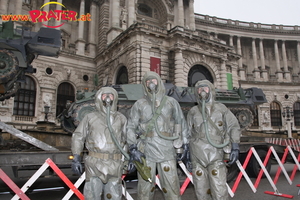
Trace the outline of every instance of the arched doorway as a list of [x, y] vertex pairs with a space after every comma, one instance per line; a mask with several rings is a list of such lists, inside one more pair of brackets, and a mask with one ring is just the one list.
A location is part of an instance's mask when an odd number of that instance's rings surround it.
[[117, 74], [116, 83], [117, 84], [128, 84], [128, 72], [126, 67], [124, 66], [122, 66], [119, 70]]
[[190, 70], [188, 74], [188, 85], [189, 87], [193, 87], [197, 81], [204, 80], [208, 80], [212, 83], [214, 82], [213, 79], [213, 78], [210, 72], [207, 68], [202, 65], [194, 65]]
[[57, 95], [57, 101], [56, 112], [56, 116], [57, 116], [63, 112], [63, 111], [66, 107], [67, 100], [74, 102], [75, 100], [75, 92], [74, 88], [71, 84], [67, 82], [63, 82], [58, 86]]

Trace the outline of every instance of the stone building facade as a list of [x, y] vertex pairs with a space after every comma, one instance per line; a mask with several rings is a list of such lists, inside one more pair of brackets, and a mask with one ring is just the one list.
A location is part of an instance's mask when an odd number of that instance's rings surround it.
[[[50, 106], [49, 120], [58, 124], [56, 117], [67, 100], [75, 101], [76, 92], [84, 90], [95, 90], [104, 85], [140, 83], [143, 75], [146, 71], [153, 70], [160, 74], [163, 80], [173, 83], [178, 86], [192, 86], [198, 79], [209, 79], [218, 89], [231, 89], [240, 86], [244, 88], [255, 87], [262, 88], [268, 101], [256, 108], [258, 114], [255, 118], [255, 124], [248, 130], [270, 132], [278, 132], [287, 131], [295, 133], [300, 132], [300, 81], [299, 77], [300, 69], [300, 26], [275, 25], [245, 22], [208, 16], [194, 13], [194, 0], [58, 0], [49, 4], [50, 0], [18, 0], [14, 1], [0, 0], [0, 14], [21, 14], [26, 15], [31, 10], [39, 9], [43, 6], [43, 11], [60, 10], [64, 9], [76, 11], [79, 17], [89, 17], [88, 20], [77, 21], [69, 20], [62, 21], [52, 20], [37, 23], [16, 21], [15, 25], [25, 25], [31, 27], [32, 31], [38, 31], [41, 26], [55, 26], [64, 23], [60, 28], [62, 36], [62, 45], [60, 54], [58, 58], [40, 56], [33, 62], [33, 66], [37, 69], [36, 73], [26, 75], [33, 88], [34, 100], [24, 108], [34, 112], [19, 112], [23, 105], [19, 98], [12, 98], [1, 103], [0, 108], [0, 119], [21, 128], [32, 127], [38, 121], [43, 121], [45, 114], [45, 106]], [[26, 92], [26, 85], [22, 85]]]

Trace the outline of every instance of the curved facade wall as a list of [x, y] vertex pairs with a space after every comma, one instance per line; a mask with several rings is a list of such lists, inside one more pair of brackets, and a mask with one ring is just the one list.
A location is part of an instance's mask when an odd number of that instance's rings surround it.
[[[35, 79], [37, 89], [35, 111], [34, 116], [13, 116], [14, 98], [2, 102], [0, 106], [0, 120], [14, 124], [22, 128], [34, 126], [35, 122], [44, 119], [44, 106], [49, 104], [51, 108], [48, 116], [49, 120], [58, 124], [56, 119], [57, 101], [57, 90], [60, 84], [66, 82], [75, 89], [74, 97], [77, 92], [84, 90], [93, 90], [105, 85], [110, 85], [119, 82], [118, 77], [125, 77], [120, 74], [120, 69], [128, 73], [125, 76], [128, 83], [140, 83], [143, 75], [146, 71], [155, 70], [160, 74], [163, 80], [173, 83], [178, 86], [185, 86], [192, 85], [197, 78], [205, 78], [211, 80], [218, 89], [230, 89], [240, 86], [244, 88], [255, 87], [262, 88], [267, 97], [268, 102], [257, 107], [257, 116], [255, 116], [255, 126], [248, 128], [253, 131], [274, 132], [292, 131], [296, 137], [300, 129], [295, 121], [300, 120], [297, 114], [288, 118], [282, 113], [287, 113], [287, 107], [295, 108], [292, 112], [297, 111], [300, 98], [299, 80], [300, 66], [300, 27], [296, 26], [272, 25], [237, 21], [208, 16], [194, 13], [193, 0], [155, 0], [151, 1], [141, 0], [57, 0], [69, 10], [76, 11], [81, 17], [89, 14], [90, 20], [82, 21], [65, 21], [64, 25], [60, 27], [63, 44], [58, 58], [38, 57], [33, 64], [37, 69], [37, 73], [29, 75]], [[31, 10], [38, 9], [50, 0], [25, 0], [11, 3], [7, 0], [2, 0], [0, 4], [1, 14], [25, 14]], [[43, 24], [37, 23], [16, 21], [15, 24], [29, 26], [36, 32]], [[275, 113], [282, 123], [273, 123], [272, 117]], [[57, 21], [51, 20], [43, 23], [50, 25], [57, 25]], [[48, 9], [61, 9], [52, 4]], [[47, 74], [48, 67], [52, 69], [53, 73]], [[272, 106], [275, 102], [277, 106], [276, 113]], [[95, 75], [99, 76], [99, 81], [95, 80]]]

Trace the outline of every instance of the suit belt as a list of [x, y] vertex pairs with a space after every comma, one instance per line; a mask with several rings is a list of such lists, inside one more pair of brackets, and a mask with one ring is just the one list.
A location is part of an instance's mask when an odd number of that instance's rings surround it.
[[[209, 135], [210, 139], [218, 143], [222, 142], [223, 140], [224, 139], [220, 136], [213, 135]], [[205, 138], [206, 140], [206, 136], [205, 133], [199, 134], [200, 133], [196, 134], [192, 134], [192, 138], [196, 138], [201, 139]]]
[[89, 156], [101, 159], [108, 160], [108, 159], [119, 160], [122, 158], [122, 154], [118, 153], [120, 154], [106, 153], [90, 152], [89, 151]]

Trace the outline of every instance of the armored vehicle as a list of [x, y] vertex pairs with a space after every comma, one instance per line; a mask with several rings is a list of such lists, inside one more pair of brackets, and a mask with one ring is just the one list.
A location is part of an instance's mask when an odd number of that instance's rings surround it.
[[[216, 100], [223, 103], [234, 113], [238, 120], [242, 129], [245, 130], [252, 125], [254, 117], [256, 114], [256, 106], [267, 102], [266, 98], [262, 90], [259, 88], [254, 87], [246, 89], [240, 87], [232, 90], [224, 90], [216, 89]], [[94, 97], [96, 91], [83, 91], [77, 93], [77, 101], [72, 103], [70, 102], [67, 103], [67, 108], [58, 116], [61, 122], [62, 128], [69, 133], [72, 134], [80, 122], [86, 114], [95, 110]], [[124, 84], [122, 85], [116, 85], [110, 86], [117, 90], [119, 96], [118, 109], [123, 114], [128, 117], [130, 109], [136, 100], [140, 99], [144, 94], [142, 84]], [[165, 83], [166, 95], [173, 97], [179, 102], [185, 116], [186, 116], [191, 107], [193, 107], [197, 102], [194, 95], [194, 87], [179, 87], [169, 83]], [[240, 158], [243, 160], [252, 146], [258, 148], [259, 155], [263, 159], [266, 155], [269, 145], [265, 142], [263, 137], [258, 138], [256, 137], [242, 137], [240, 147]], [[248, 173], [255, 177], [259, 174], [260, 167], [256, 160], [252, 158], [247, 169]], [[230, 181], [234, 179], [239, 171], [236, 165], [233, 165], [228, 168], [227, 180]], [[269, 162], [266, 167], [270, 171], [271, 163]]]
[[[253, 117], [256, 113], [255, 106], [267, 102], [264, 94], [261, 89], [253, 87], [248, 89], [236, 88], [232, 90], [216, 90], [216, 100], [223, 103], [234, 113], [238, 120], [242, 129], [245, 129], [253, 124]], [[67, 132], [72, 133], [83, 118], [88, 112], [95, 110], [94, 97], [96, 91], [88, 92], [77, 92], [77, 101], [72, 103], [68, 102], [67, 108], [60, 116], [62, 126]], [[133, 103], [144, 95], [142, 85], [140, 84], [125, 84], [123, 85], [116, 85], [112, 86], [118, 91], [119, 97], [118, 110], [128, 117], [128, 113]], [[194, 89], [191, 87], [179, 87], [169, 83], [165, 83], [166, 91], [166, 95], [173, 97], [178, 101], [185, 115], [186, 115], [190, 108], [195, 105], [197, 102], [193, 93]]]
[[46, 28], [42, 27], [38, 32], [31, 32], [29, 28], [23, 27], [14, 27], [14, 23], [11, 21], [2, 23], [0, 26], [0, 101], [10, 98], [12, 96], [14, 96], [18, 89], [21, 81], [24, 81], [24, 73], [35, 73], [36, 69], [33, 68], [31, 64], [34, 59], [39, 55], [57, 57], [61, 46], [61, 35], [60, 30], [50, 28]]

